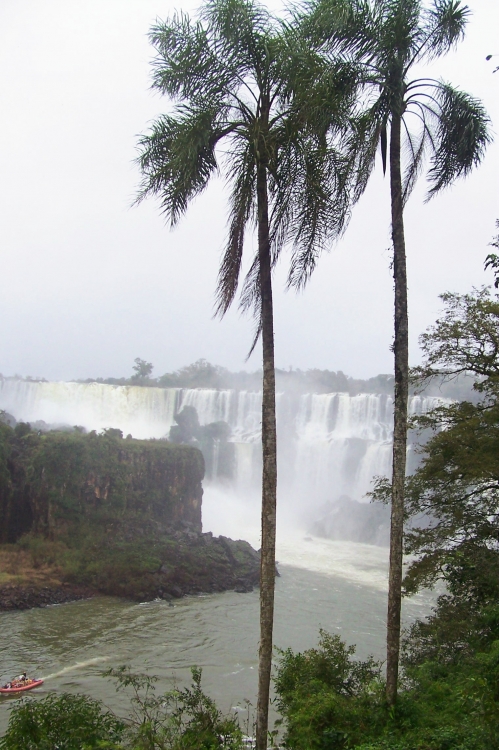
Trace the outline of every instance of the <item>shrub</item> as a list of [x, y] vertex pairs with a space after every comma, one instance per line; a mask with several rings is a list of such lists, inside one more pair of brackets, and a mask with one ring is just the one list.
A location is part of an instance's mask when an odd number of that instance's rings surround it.
[[243, 736], [236, 717], [223, 715], [211, 698], [204, 693], [201, 687], [202, 669], [192, 668], [192, 685], [182, 690], [175, 689], [160, 696], [155, 695], [155, 679], [145, 675], [132, 675], [127, 667], [122, 667], [115, 670], [111, 669], [106, 674], [118, 680], [118, 690], [131, 689], [132, 713], [126, 734], [125, 747], [137, 750], [244, 750]]
[[0, 750], [77, 750], [86, 750], [92, 748], [114, 748], [123, 735], [125, 724], [110, 712], [104, 710], [100, 702], [83, 695], [61, 694], [63, 695], [50, 694], [41, 700], [27, 699], [15, 705], [11, 712], [7, 732], [0, 740]]

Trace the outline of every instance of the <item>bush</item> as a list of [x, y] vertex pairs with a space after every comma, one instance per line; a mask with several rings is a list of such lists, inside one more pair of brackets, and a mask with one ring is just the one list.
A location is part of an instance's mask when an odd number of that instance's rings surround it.
[[[322, 632], [318, 648], [295, 654], [290, 650], [282, 652], [276, 679], [278, 705], [286, 724], [285, 747], [294, 750], [451, 750], [499, 750], [499, 641], [489, 644], [485, 638], [480, 650], [465, 649], [463, 658], [457, 661], [449, 660], [445, 649], [441, 659], [435, 657], [407, 665], [395, 708], [387, 706], [378, 664], [370, 659], [365, 662], [353, 660], [354, 647], [347, 647], [338, 637]], [[423, 653], [418, 643], [417, 653], [420, 658]]]
[[176, 689], [157, 697], [154, 690], [155, 679], [145, 675], [132, 675], [126, 667], [115, 670], [109, 670], [106, 674], [117, 679], [119, 689], [131, 689], [132, 693], [131, 701], [133, 709], [126, 735], [125, 747], [137, 750], [243, 750], [244, 746], [242, 733], [237, 718], [233, 716], [224, 716], [210, 697], [205, 694], [201, 688], [202, 670], [192, 667], [192, 681], [191, 686], [182, 690]]
[[243, 735], [236, 717], [223, 715], [214, 702], [201, 688], [201, 669], [192, 668], [192, 685], [182, 690], [175, 689], [161, 696], [155, 696], [155, 677], [131, 674], [127, 667], [109, 670], [105, 675], [114, 677], [118, 683], [118, 690], [131, 690], [131, 712], [128, 719], [122, 720], [106, 709], [101, 702], [82, 695], [64, 694], [60, 696], [53, 694], [37, 701], [31, 697], [13, 706], [7, 732], [0, 740], [0, 750], [88, 750], [96, 748], [111, 750], [244, 750]]
[[329, 750], [354, 747], [357, 743], [383, 725], [385, 719], [380, 664], [371, 658], [364, 661], [357, 661], [352, 658], [355, 652], [355, 646], [347, 647], [339, 637], [321, 630], [318, 648], [295, 654], [289, 649], [281, 653], [275, 683], [278, 707], [286, 723], [285, 746], [302, 750]]
[[28, 699], [14, 706], [11, 712], [7, 732], [0, 740], [0, 750], [67, 750], [88, 750], [92, 748], [114, 748], [121, 739], [126, 725], [110, 712], [105, 710], [100, 702], [83, 695], [65, 694], [61, 695], [51, 694], [40, 700]]

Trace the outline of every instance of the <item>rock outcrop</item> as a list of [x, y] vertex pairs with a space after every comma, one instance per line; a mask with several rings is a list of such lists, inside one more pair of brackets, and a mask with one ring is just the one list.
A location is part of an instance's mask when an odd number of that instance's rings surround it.
[[[20, 551], [27, 560], [23, 582], [18, 581], [18, 570], [4, 570], [8, 580], [0, 589], [0, 609], [22, 608], [60, 602], [97, 592], [143, 601], [161, 597], [167, 599], [190, 594], [234, 589], [241, 592], [251, 591], [259, 580], [259, 555], [248, 543], [202, 533], [201, 518], [203, 456], [197, 448], [163, 441], [123, 439], [119, 430], [106, 430], [103, 434], [56, 431], [40, 434], [19, 422], [14, 429], [0, 422], [0, 541]], [[46, 569], [48, 578], [45, 583], [37, 571]], [[5, 548], [2, 559], [9, 560], [9, 551]]]
[[174, 529], [186, 523], [201, 532], [202, 479], [205, 473], [202, 453], [193, 447], [160, 441], [122, 440], [119, 431], [108, 430], [103, 435], [59, 432], [35, 433], [19, 423], [14, 430], [5, 424], [0, 424], [0, 542], [16, 542], [23, 534], [30, 533], [54, 540], [65, 538], [80, 525], [103, 527], [111, 524], [117, 519], [129, 518], [155, 521]]

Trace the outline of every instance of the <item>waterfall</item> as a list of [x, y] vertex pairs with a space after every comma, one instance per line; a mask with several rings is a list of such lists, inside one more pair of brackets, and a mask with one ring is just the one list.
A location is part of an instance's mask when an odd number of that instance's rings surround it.
[[[0, 408], [12, 414], [16, 419], [35, 423], [41, 420], [49, 424], [81, 425], [89, 431], [115, 427], [140, 439], [165, 437], [174, 423], [175, 414], [185, 406], [195, 406], [201, 425], [221, 421], [227, 422], [231, 428], [230, 440], [234, 445], [234, 465], [233, 488], [240, 494], [251, 494], [259, 489], [261, 475], [260, 425], [261, 393], [247, 391], [119, 386], [96, 383], [52, 382], [35, 382], [4, 378], [0, 383]], [[333, 393], [297, 395], [279, 392], [277, 401], [279, 484], [280, 494], [287, 506], [313, 509], [344, 497], [362, 502], [374, 475], [388, 475], [390, 471], [393, 410], [392, 398], [386, 395]], [[414, 395], [410, 400], [410, 414], [422, 414], [435, 407], [442, 399]], [[219, 446], [215, 446], [213, 460], [216, 475]]]

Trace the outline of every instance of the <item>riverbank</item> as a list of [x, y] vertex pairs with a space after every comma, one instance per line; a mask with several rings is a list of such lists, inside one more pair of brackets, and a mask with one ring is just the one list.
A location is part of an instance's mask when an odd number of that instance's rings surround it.
[[62, 583], [58, 586], [24, 586], [8, 584], [0, 587], [0, 611], [14, 611], [45, 607], [50, 605], [67, 603], [90, 598], [99, 594], [96, 590], [87, 587], [74, 585], [67, 583]]
[[247, 542], [190, 530], [154, 539], [150, 533], [138, 541], [136, 528], [131, 539], [125, 541], [120, 535], [96, 546], [87, 543], [79, 548], [70, 548], [60, 542], [52, 542], [38, 538], [26, 538], [18, 544], [0, 545], [0, 611], [20, 610], [68, 602], [103, 594], [140, 602], [158, 599], [179, 599], [185, 595], [215, 593], [233, 590], [239, 593], [251, 592], [259, 583], [259, 555]]

